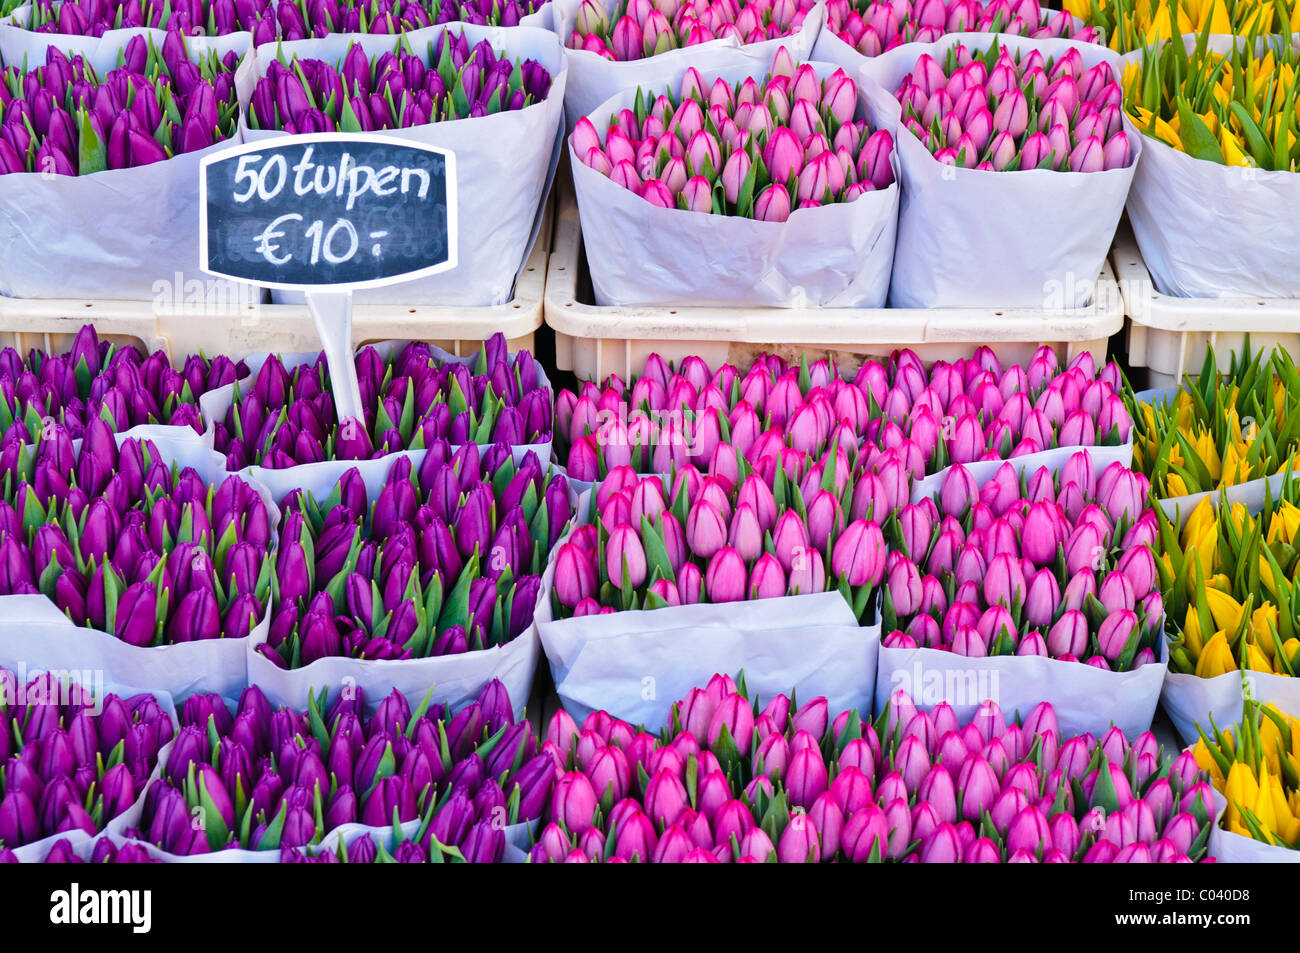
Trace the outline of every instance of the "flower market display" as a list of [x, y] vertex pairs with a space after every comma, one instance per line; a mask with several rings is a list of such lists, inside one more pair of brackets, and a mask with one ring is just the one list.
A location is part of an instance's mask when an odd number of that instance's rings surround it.
[[280, 469], [327, 460], [367, 460], [405, 449], [422, 450], [443, 442], [453, 445], [501, 443], [514, 447], [550, 441], [552, 397], [530, 352], [507, 355], [504, 337], [497, 335], [471, 364], [444, 359], [427, 344], [412, 342], [383, 355], [372, 346], [358, 352], [355, 363], [366, 420], [337, 419], [324, 352], [289, 369], [278, 355], [270, 355], [246, 385], [237, 384], [224, 419], [214, 425], [215, 448], [224, 455], [231, 471], [253, 466]]
[[797, 66], [779, 53], [770, 78], [761, 84], [751, 78], [733, 86], [718, 78], [709, 86], [693, 67], [685, 74], [677, 98], [661, 94], [639, 112], [623, 110], [603, 137], [587, 118], [580, 119], [573, 135], [573, 150], [582, 162], [654, 205], [696, 212], [745, 216], [768, 222], [784, 222], [794, 210], [853, 200], [869, 191], [885, 188], [895, 180], [890, 162], [892, 138], [887, 130], [873, 129], [865, 119], [853, 119], [859, 108], [856, 82], [841, 69], [823, 80], [809, 63]]
[[[11, 0], [1, 5], [0, 190], [0, 864], [1263, 863], [1300, 859], [1300, 269], [1294, 264], [1300, 191], [1300, 5], [1288, 0], [430, 0]], [[1110, 917], [1118, 879], [1087, 895], [1089, 916]]]
[[1047, 168], [1077, 172], [1093, 172], [1128, 167], [1133, 152], [1121, 122], [1122, 94], [1113, 68], [1104, 61], [1086, 70], [1074, 48], [1056, 60], [1037, 51], [1018, 57], [996, 42], [979, 55], [961, 45], [954, 47], [943, 64], [923, 53], [910, 74], [894, 92], [902, 108], [903, 122], [940, 162], [988, 171], [1009, 171]]
[[288, 500], [274, 572], [275, 602], [268, 641], [256, 648], [278, 667], [296, 668], [332, 656], [385, 660], [455, 655], [509, 642], [531, 626], [540, 591], [540, 575], [550, 550], [567, 528], [572, 510], [566, 476], [544, 470], [531, 452], [516, 466], [506, 445], [497, 443], [480, 457], [476, 444], [466, 444], [452, 455], [444, 442], [431, 448], [416, 471], [405, 457], [397, 462], [372, 506], [367, 500], [365, 487], [355, 468], [344, 475], [329, 498], [319, 501], [307, 492]]
[[532, 862], [779, 863], [831, 862], [1012, 863], [1116, 863], [1187, 862], [1205, 858], [1214, 807], [1206, 774], [1191, 753], [1166, 758], [1149, 732], [1131, 739], [1115, 728], [1101, 737], [1062, 737], [1051, 704], [1041, 704], [1011, 724], [992, 701], [964, 726], [946, 705], [923, 713], [900, 691], [876, 721], [864, 722], [857, 711], [831, 713], [820, 696], [795, 707], [789, 696], [777, 695], [762, 708], [729, 676], [718, 675], [673, 706], [672, 724], [655, 736], [600, 711], [578, 725], [562, 709], [550, 720], [545, 748], [555, 762], [556, 780], [549, 821], [531, 851]]
[[445, 30], [422, 56], [402, 47], [371, 60], [359, 44], [351, 44], [342, 60], [332, 64], [316, 59], [273, 61], [254, 89], [249, 115], [252, 128], [300, 133], [331, 131], [356, 132], [406, 128], [459, 119], [484, 117], [495, 112], [520, 110], [546, 98], [552, 78], [537, 60], [513, 61], [495, 51], [486, 39], [471, 47], [467, 39]]
[[1028, 36], [1032, 38], [1064, 38], [1086, 43], [1099, 41], [1101, 34], [1095, 26], [1078, 26], [1069, 12], [1047, 10], [1036, 0], [1022, 0], [1016, 4], [1005, 0], [983, 3], [978, 0], [924, 0], [918, 3], [899, 4], [880, 0], [834, 0], [827, 4], [826, 29], [864, 56], [871, 57], [909, 42], [933, 42], [948, 33], [986, 32]]
[[169, 33], [160, 50], [142, 36], [133, 37], [123, 49], [121, 64], [101, 77], [79, 54], [69, 58], [54, 46], [48, 48], [45, 64], [25, 71], [14, 65], [4, 67], [3, 121], [0, 125], [0, 173], [34, 172], [73, 176], [143, 166], [207, 147], [234, 136], [239, 109], [233, 78], [240, 57], [233, 51], [220, 58], [213, 52], [194, 62], [187, 54], [179, 33]]

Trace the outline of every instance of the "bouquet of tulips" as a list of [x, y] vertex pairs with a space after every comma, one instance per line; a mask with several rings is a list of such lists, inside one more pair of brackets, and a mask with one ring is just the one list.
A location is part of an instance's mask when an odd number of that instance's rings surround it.
[[1127, 115], [1144, 134], [1192, 157], [1229, 166], [1245, 166], [1268, 170], [1296, 172], [1300, 161], [1299, 128], [1295, 114], [1294, 97], [1298, 52], [1289, 39], [1264, 40], [1257, 48], [1253, 32], [1221, 54], [1209, 51], [1204, 34], [1189, 51], [1180, 40], [1144, 48], [1139, 62], [1130, 62], [1123, 79]]
[[700, 477], [693, 467], [683, 470], [671, 482], [660, 476], [640, 477], [627, 467], [614, 470], [600, 484], [593, 499], [594, 521], [581, 527], [556, 550], [552, 607], [556, 618], [700, 603], [724, 603], [839, 590], [860, 620], [875, 617], [872, 596], [883, 575], [884, 539], [868, 505], [862, 516], [855, 516], [853, 486], [837, 491], [833, 458], [819, 484], [806, 482], [803, 488], [786, 480], [784, 471], [778, 471], [774, 490], [756, 473], [745, 473], [734, 489], [716, 477]]
[[965, 726], [946, 704], [920, 713], [906, 693], [895, 693], [881, 718], [868, 724], [853, 710], [831, 717], [824, 697], [797, 706], [788, 696], [778, 695], [761, 708], [747, 697], [743, 681], [719, 675], [674, 706], [671, 723], [657, 738], [599, 710], [578, 726], [562, 709], [550, 720], [545, 746], [558, 771], [549, 822], [530, 854], [534, 862], [964, 862], [1183, 862], [1204, 857], [1214, 808], [1209, 786], [1190, 753], [1168, 759], [1149, 731], [1130, 739], [1115, 727], [1101, 736], [1064, 737], [1050, 703], [1037, 704], [1020, 723], [1008, 724], [996, 703], [986, 702]]
[[531, 626], [547, 555], [566, 529], [572, 511], [568, 483], [562, 474], [546, 473], [531, 452], [516, 466], [506, 445], [496, 444], [480, 458], [477, 446], [469, 443], [452, 454], [444, 442], [430, 449], [416, 472], [407, 458], [398, 459], [373, 505], [368, 505], [365, 487], [355, 468], [344, 475], [329, 498], [319, 502], [305, 490], [288, 499], [274, 576], [276, 601], [268, 642], [257, 647], [260, 653], [280, 668], [298, 668], [327, 657], [388, 660], [455, 655], [506, 644]]
[[1159, 557], [1157, 564], [1169, 617], [1171, 671], [1207, 679], [1240, 670], [1294, 677], [1300, 666], [1300, 593], [1296, 581], [1300, 556], [1296, 548], [1300, 538], [1300, 482], [1286, 481], [1277, 500], [1269, 492], [1259, 513], [1251, 513], [1244, 504], [1222, 501], [1216, 510], [1209, 495], [1197, 504], [1180, 531], [1160, 510]]
[[240, 57], [233, 51], [220, 58], [213, 52], [192, 61], [179, 34], [168, 33], [160, 51], [146, 37], [134, 36], [120, 53], [120, 65], [101, 77], [79, 53], [70, 58], [54, 46], [47, 48], [45, 65], [25, 72], [14, 65], [5, 68], [0, 88], [4, 119], [0, 123], [0, 173], [33, 172], [73, 176], [146, 165], [205, 148], [235, 135], [238, 107], [233, 78]]
[[403, 38], [396, 50], [370, 59], [361, 44], [352, 43], [337, 64], [300, 56], [272, 61], [254, 89], [249, 115], [251, 128], [299, 133], [332, 131], [357, 132], [405, 128], [524, 109], [547, 98], [551, 83], [551, 73], [534, 59], [512, 61], [485, 39], [472, 46], [465, 37], [445, 29], [422, 56], [411, 51]]
[[51, 673], [37, 675], [24, 685], [18, 683], [14, 672], [0, 668], [0, 839], [0, 862], [14, 859], [13, 850], [53, 835], [82, 830], [92, 836], [133, 807], [157, 765], [160, 750], [173, 739], [173, 718], [152, 693], [125, 697], [110, 693], [97, 698], [89, 687]]
[[593, 53], [609, 61], [632, 61], [720, 39], [730, 40], [741, 46], [792, 36], [799, 30], [815, 4], [807, 0], [659, 0], [621, 0], [611, 11], [603, 0], [582, 0], [566, 41], [569, 48]]
[[[258, 142], [289, 133], [334, 130], [365, 136], [401, 129], [401, 137], [455, 154], [458, 247], [475, 251], [460, 256], [450, 270], [390, 287], [357, 291], [358, 303], [410, 306], [497, 306], [507, 302], [533, 242], [537, 213], [554, 170], [552, 158], [562, 119], [567, 75], [563, 49], [553, 32], [533, 27], [501, 28], [457, 22], [400, 36], [336, 34], [291, 44], [258, 60], [256, 84], [247, 116], [247, 139]], [[301, 303], [301, 293], [272, 291], [273, 303]], [[288, 0], [277, 5], [279, 11], [296, 9]]]
[[553, 399], [538, 364], [527, 350], [510, 356], [500, 332], [488, 342], [472, 364], [454, 361], [421, 341], [393, 348], [386, 356], [371, 345], [359, 350], [354, 361], [366, 420], [337, 419], [324, 352], [312, 360], [289, 367], [276, 355], [268, 356], [248, 387], [235, 383], [231, 401], [214, 428], [214, 444], [232, 471], [255, 465], [275, 470], [328, 460], [366, 460], [405, 450], [422, 450], [444, 440], [458, 446], [467, 443], [503, 443], [513, 446], [550, 442]]
[[[1148, 141], [1150, 157], [1138, 171], [1130, 205], [1135, 235], [1155, 284], [1162, 293], [1183, 297], [1259, 296], [1293, 298], [1300, 295], [1300, 283], [1285, 249], [1300, 238], [1300, 228], [1281, 210], [1300, 200], [1300, 126], [1296, 118], [1295, 93], [1300, 51], [1290, 36], [1268, 36], [1267, 28], [1235, 37], [1209, 38], [1210, 24], [1196, 37], [1176, 37], [1127, 56], [1123, 82], [1127, 115]], [[1276, 241], [1256, 245], [1247, 265], [1230, 260], [1234, 251], [1265, 231]], [[1223, 204], [1196, 200], [1193, 196], [1223, 193], [1232, 190], [1231, 216], [1225, 216]], [[1272, 5], [1254, 8], [1265, 21], [1273, 16]]]
[[[1044, 10], [1038, 0], [992, 0], [986, 3], [981, 0], [922, 0], [916, 3], [892, 3], [887, 0], [833, 0], [827, 4], [826, 30], [859, 54], [870, 57], [910, 42], [930, 43], [946, 34], [978, 32], [1024, 35], [1034, 39], [1062, 38], [1085, 42], [1102, 42], [1102, 32], [1094, 27], [1078, 27], [1069, 12]], [[829, 44], [829, 52], [840, 52], [834, 44]], [[840, 54], [835, 61], [847, 66]]]
[[[880, 306], [884, 302], [899, 191], [894, 185], [892, 133], [872, 123], [855, 81], [845, 71], [807, 63], [797, 64], [786, 46], [778, 48], [766, 76], [733, 69], [720, 76], [690, 68], [663, 94], [649, 85], [622, 90], [579, 119], [568, 143], [595, 295], [599, 304], [718, 304], [722, 306]], [[758, 283], [709, 251], [720, 243], [744, 243], [751, 263], [768, 278]], [[812, 255], [797, 250], [827, 228], [838, 228], [855, 238]], [[648, 260], [654, 267], [631, 269], [626, 262]], [[798, 213], [825, 208], [816, 216]]]
[[192, 468], [168, 467], [154, 442], [126, 439], [119, 450], [108, 424], [98, 417], [90, 423], [79, 452], [65, 430], [56, 424], [36, 449], [32, 473], [5, 473], [5, 500], [0, 501], [0, 592], [7, 594], [45, 594], [75, 623], [110, 633], [130, 645], [143, 647], [246, 636], [260, 621], [267, 605], [271, 582], [271, 516], [258, 490], [234, 476], [213, 487]]
[[510, 27], [537, 23], [535, 15], [544, 10], [548, 0], [391, 0], [297, 0], [277, 4], [276, 9], [282, 40], [298, 40], [338, 33], [400, 34], [437, 24], [460, 21], [479, 25]]
[[1300, 850], [1300, 737], [1300, 720], [1269, 705], [1247, 699], [1242, 722], [1234, 728], [1220, 730], [1211, 722], [1211, 733], [1208, 737], [1203, 730], [1193, 750], [1198, 765], [1209, 774], [1216, 791], [1220, 792], [1227, 802], [1220, 822], [1212, 837], [1215, 851], [1228, 861], [1277, 861], [1276, 853], [1223, 835], [1239, 835], [1278, 849]]
[[1233, 354], [1225, 377], [1221, 377], [1213, 349], [1209, 348], [1200, 374], [1171, 395], [1157, 395], [1144, 399], [1127, 389], [1124, 396], [1134, 423], [1134, 466], [1149, 477], [1157, 497], [1169, 499], [1228, 488], [1230, 499], [1243, 484], [1291, 471], [1291, 458], [1300, 446], [1300, 372], [1286, 349], [1278, 348], [1267, 359], [1261, 350], [1252, 355], [1248, 344], [1243, 352]]
[[175, 2], [152, 0], [34, 0], [26, 27], [36, 32], [69, 35], [100, 36], [110, 30], [141, 27], [158, 28], [186, 35], [222, 36], [241, 31], [251, 32], [254, 45], [273, 41], [277, 34], [272, 0], [179, 0]]
[[[129, 842], [117, 845], [108, 837], [93, 840], [87, 858], [81, 855], [87, 851], [77, 849], [70, 838], [61, 838], [52, 845], [40, 862], [46, 863], [75, 864], [87, 863], [96, 864], [137, 864], [162, 862], [149, 855], [147, 848], [140, 844]], [[11, 850], [0, 847], [0, 863], [18, 863], [20, 858]]]
[[692, 66], [683, 78], [678, 99], [666, 95], [638, 97], [638, 105], [612, 118], [604, 141], [588, 118], [580, 119], [571, 137], [573, 153], [583, 163], [658, 207], [753, 218], [765, 222], [785, 222], [793, 210], [855, 200], [866, 192], [888, 187], [894, 180], [890, 159], [893, 138], [884, 129], [873, 131], [866, 119], [854, 119], [859, 109], [857, 85], [842, 69], [823, 80], [809, 63], [795, 67], [783, 47], [773, 65], [773, 74], [761, 84], [751, 77], [734, 85], [717, 78], [710, 87]]
[[975, 54], [960, 43], [949, 50], [943, 63], [927, 53], [918, 58], [912, 71], [895, 90], [904, 124], [941, 163], [986, 171], [1049, 169], [1077, 172], [1094, 172], [1128, 167], [1133, 157], [1128, 135], [1122, 130], [1122, 95], [1112, 66], [1104, 60], [1085, 70], [1079, 50], [1072, 48], [1059, 57], [1045, 57], [1038, 49], [1018, 56], [995, 41], [984, 54]]
[[1109, 39], [1110, 48], [1122, 53], [1159, 45], [1161, 40], [1169, 40], [1190, 34], [1241, 35], [1287, 34], [1300, 32], [1300, 9], [1288, 0], [1063, 0], [1064, 10], [1099, 28]]
[[1154, 557], [1149, 547], [1155, 516], [1146, 506], [1147, 481], [1115, 462], [1097, 477], [1086, 451], [1073, 455], [1055, 476], [1046, 466], [1019, 480], [1010, 464], [1003, 464], [992, 481], [979, 488], [962, 465], [954, 466], [945, 477], [938, 500], [904, 506], [896, 522], [899, 548], [888, 555], [884, 572], [885, 648], [936, 648], [969, 657], [1040, 655], [1064, 661], [1081, 661], [1106, 671], [1125, 672], [1156, 661], [1164, 614]]
[[528, 721], [515, 723], [510, 699], [500, 682], [486, 684], [477, 700], [453, 715], [430, 703], [431, 690], [414, 712], [404, 695], [393, 690], [367, 719], [364, 695], [358, 688], [340, 692], [327, 707], [325, 697], [313, 698], [306, 712], [273, 707], [255, 685], [245, 689], [233, 714], [217, 695], [192, 695], [181, 712], [181, 728], [162, 775], [146, 792], [140, 827], [126, 833], [174, 855], [193, 855], [230, 849], [275, 850], [316, 844], [330, 831], [350, 823], [382, 828], [423, 820], [420, 836], [454, 848], [472, 841], [474, 862], [495, 862], [504, 848], [506, 826], [541, 816], [549, 799], [554, 774], [551, 757], [538, 754], [536, 738]]
[[[1125, 128], [1116, 56], [1100, 46], [1056, 40], [1031, 40], [1005, 34], [975, 48], [956, 35], [928, 44], [906, 44], [862, 62], [861, 72], [872, 108], [898, 117], [897, 154], [907, 200], [901, 208], [888, 304], [902, 308], [1024, 307], [1074, 310], [1090, 303], [1136, 170], [1142, 142]], [[986, 219], [978, 233], [969, 230], [969, 209], [1013, 205], [1040, 208], [1032, 223]]]
[[10, 443], [35, 444], [50, 422], [62, 425], [74, 440], [84, 436], [88, 421], [103, 416], [113, 430], [122, 431], [138, 425], [164, 424], [189, 427], [201, 434], [204, 429], [197, 398], [208, 391], [230, 383], [247, 374], [247, 367], [222, 355], [211, 359], [196, 354], [186, 358], [180, 372], [171, 368], [166, 353], [158, 350], [143, 358], [132, 347], [119, 348], [109, 341], [100, 341], [92, 324], [81, 326], [68, 353], [47, 354], [32, 349], [25, 358], [12, 347], [0, 351], [0, 462]]

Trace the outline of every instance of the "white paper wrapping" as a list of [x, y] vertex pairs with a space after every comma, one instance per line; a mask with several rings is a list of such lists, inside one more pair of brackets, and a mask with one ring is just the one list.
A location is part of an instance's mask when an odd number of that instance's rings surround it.
[[[432, 701], [455, 709], [474, 700], [489, 681], [499, 679], [506, 686], [517, 718], [522, 717], [533, 683], [539, 650], [536, 621], [507, 644], [456, 655], [400, 660], [366, 660], [328, 656], [298, 669], [288, 670], [280, 668], [255, 650], [259, 643], [266, 641], [272, 609], [258, 638], [247, 643], [248, 683], [259, 686], [272, 704], [306, 709], [309, 691], [319, 695], [321, 688], [361, 688], [367, 698], [383, 698], [395, 688], [408, 696], [420, 700], [433, 685]], [[366, 478], [368, 497], [372, 503], [384, 484], [372, 474]], [[540, 618], [542, 606], [549, 603], [546, 577], [542, 579], [535, 613]], [[327, 493], [332, 483], [320, 489]]]
[[[489, 306], [506, 303], [540, 224], [540, 210], [556, 164], [567, 74], [564, 57], [555, 35], [545, 30], [525, 27], [499, 28], [452, 23], [405, 33], [405, 39], [414, 53], [423, 55], [445, 28], [465, 37], [471, 45], [485, 39], [512, 59], [535, 59], [551, 73], [552, 85], [546, 100], [523, 109], [478, 118], [432, 123], [417, 127], [381, 131], [372, 135], [441, 146], [455, 153], [459, 260], [456, 267], [437, 275], [384, 287], [353, 292], [357, 304], [373, 304]], [[255, 68], [259, 79], [277, 56], [316, 58], [331, 62], [341, 60], [352, 43], [358, 43], [371, 58], [394, 50], [399, 39], [391, 35], [334, 34], [324, 38], [262, 45], [258, 49]], [[250, 129], [245, 115], [240, 124], [245, 140], [253, 142], [286, 136], [286, 132]], [[276, 290], [271, 295], [275, 303], [301, 301], [301, 296]]]
[[[1300, 851], [1266, 844], [1249, 837], [1227, 831], [1220, 827], [1222, 810], [1211, 831], [1209, 843], [1209, 854], [1221, 863], [1300, 863]], [[1216, 791], [1216, 800], [1223, 798]]]
[[[536, 625], [562, 705], [577, 719], [601, 708], [636, 725], [659, 726], [666, 722], [672, 703], [719, 672], [734, 675], [743, 668], [750, 692], [764, 698], [796, 688], [802, 696], [826, 695], [833, 708], [870, 710], [880, 626], [860, 627], [849, 605], [837, 591], [721, 604], [706, 603], [555, 620], [550, 603], [556, 565], [552, 558], [543, 577]], [[576, 506], [578, 526], [589, 509], [589, 498], [584, 495]]]
[[247, 651], [248, 681], [262, 690], [272, 704], [305, 709], [309, 692], [344, 686], [361, 688], [367, 697], [384, 697], [395, 688], [410, 696], [420, 698], [434, 685], [433, 701], [455, 708], [476, 699], [484, 686], [494, 678], [501, 680], [508, 692], [517, 717], [521, 716], [530, 695], [538, 654], [536, 626], [531, 626], [513, 640], [503, 645], [457, 655], [403, 660], [363, 660], [339, 657], [324, 658], [300, 669], [283, 670], [255, 651], [256, 642], [250, 642]]
[[[1087, 452], [1093, 464], [1094, 473], [1098, 476], [1115, 461], [1126, 467], [1132, 466], [1132, 445], [1131, 440], [1125, 444], [1116, 446], [1062, 447], [1000, 461], [979, 461], [962, 465], [973, 477], [979, 487], [993, 479], [1003, 463], [1010, 463], [1020, 475], [1031, 475], [1038, 470], [1045, 467], [1056, 474], [1075, 453]], [[914, 481], [910, 499], [915, 503], [934, 497], [940, 493], [944, 480], [952, 468], [948, 467], [919, 481]]]
[[[378, 843], [382, 843], [391, 853], [397, 842], [393, 827], [378, 828], [357, 824], [349, 824], [342, 826], [327, 834], [320, 844], [308, 848], [308, 853], [315, 858], [325, 853], [337, 852], [340, 844], [347, 846], [357, 837], [368, 834]], [[536, 821], [505, 826], [506, 853], [501, 862], [506, 863], [524, 862], [519, 855], [530, 849]], [[418, 832], [423, 820], [404, 822], [399, 827], [404, 839], [412, 839]]]
[[[70, 297], [152, 300], [165, 291], [170, 296], [176, 274], [199, 277], [198, 171], [201, 159], [241, 140], [238, 128], [228, 141], [143, 167], [105, 171], [85, 176], [46, 175], [40, 172], [0, 175], [0, 244], [6, 251], [0, 262], [0, 295], [25, 298]], [[160, 47], [165, 33], [160, 30], [114, 30], [98, 38], [31, 32], [6, 24], [0, 26], [0, 57], [6, 65], [44, 65], [46, 48], [54, 45], [69, 55], [80, 53], [103, 75], [116, 66], [117, 53], [133, 35], [149, 35]], [[214, 38], [186, 38], [192, 56], [211, 51], [249, 53], [250, 33]], [[239, 101], [246, 102], [253, 86], [252, 56], [246, 56], [234, 76]]]
[[[1300, 273], [1291, 250], [1300, 245], [1300, 220], [1292, 211], [1300, 207], [1300, 174], [1224, 164], [1193, 158], [1152, 137], [1142, 137], [1145, 156], [1136, 173], [1127, 204], [1129, 218], [1144, 261], [1159, 293], [1179, 297], [1228, 297], [1237, 296], [1287, 298], [1300, 297]], [[1208, 39], [1208, 49], [1221, 53], [1230, 52], [1234, 38], [1216, 34]], [[1121, 64], [1141, 63], [1140, 51], [1123, 56]], [[1181, 39], [1190, 49], [1197, 39], [1187, 35]]]
[[[1210, 719], [1221, 729], [1240, 723], [1244, 715], [1243, 672], [1234, 671], [1211, 678], [1200, 678], [1194, 675], [1169, 672], [1166, 676], [1161, 698], [1164, 707], [1183, 741], [1190, 745], [1198, 740], [1197, 723], [1209, 736], [1211, 732]], [[1300, 679], [1268, 673], [1246, 671], [1244, 675], [1252, 698], [1262, 703], [1272, 704], [1285, 714], [1300, 716]]]
[[1090, 732], [1099, 737], [1114, 723], [1130, 738], [1150, 728], [1159, 698], [1167, 661], [1167, 647], [1162, 635], [1158, 660], [1126, 673], [1109, 672], [1078, 662], [1068, 662], [1037, 656], [1008, 656], [971, 658], [931, 648], [903, 649], [880, 647], [875, 697], [881, 708], [896, 689], [907, 691], [918, 709], [928, 710], [944, 701], [952, 706], [960, 723], [972, 719], [985, 698], [996, 702], [1009, 720], [1016, 712], [1025, 717], [1039, 702], [1048, 701], [1054, 706], [1063, 737]]
[[[745, 46], [732, 39], [721, 39], [665, 52], [656, 56], [625, 62], [610, 61], [592, 52], [567, 48], [567, 41], [573, 30], [582, 0], [551, 0], [553, 27], [564, 49], [569, 75], [564, 102], [567, 130], [571, 131], [579, 118], [588, 115], [602, 103], [621, 91], [643, 87], [658, 89], [670, 83], [676, 85], [688, 67], [694, 67], [702, 73], [732, 72], [739, 70], [741, 76], [764, 73], [779, 48], [785, 46], [796, 62], [809, 59], [824, 21], [824, 5], [819, 3], [809, 12], [799, 30], [791, 36]], [[620, 0], [603, 0], [606, 11], [612, 18], [620, 12]]]
[[[941, 165], [915, 136], [901, 124], [901, 111], [893, 92], [924, 52], [940, 58], [958, 43], [986, 51], [994, 42], [990, 34], [951, 34], [932, 44], [906, 44], [863, 63], [858, 77], [867, 80], [867, 98], [895, 133], [903, 190], [889, 304], [896, 308], [1021, 307], [1053, 310], [1081, 308], [1089, 304], [1096, 279], [1104, 264], [1142, 151], [1142, 137], [1125, 118], [1124, 125], [1133, 145], [1133, 160], [1127, 168], [1093, 173], [1060, 172], [1047, 169], [996, 173]], [[1118, 56], [1104, 47], [1061, 40], [1035, 40], [1003, 35], [999, 42], [1018, 54], [1037, 49], [1050, 58], [1078, 48], [1086, 68], [1104, 60], [1117, 67]]]
[[[785, 223], [659, 208], [578, 160], [570, 143], [568, 149], [580, 211], [584, 245], [597, 304], [604, 306], [677, 305], [733, 307], [883, 307], [889, 286], [900, 193], [897, 181], [882, 190], [868, 192], [854, 201], [793, 211]], [[635, 88], [604, 101], [589, 117], [600, 132], [607, 128], [609, 117], [635, 104]], [[765, 77], [769, 63], [751, 64], [703, 74], [707, 83], [720, 76], [733, 83], [748, 76]], [[876, 117], [859, 88], [859, 116]], [[815, 63], [819, 76], [829, 77], [837, 67]], [[896, 181], [899, 173], [896, 159], [891, 155]], [[648, 87], [660, 91], [669, 83]]]
[[668, 724], [672, 704], [719, 672], [734, 675], [743, 670], [750, 696], [764, 701], [796, 689], [800, 698], [826, 695], [832, 711], [858, 709], [864, 716], [872, 709], [875, 669], [880, 636], [879, 625], [858, 627], [847, 604], [837, 592], [737, 604], [687, 606], [547, 622], [539, 626], [557, 653], [564, 652], [555, 686], [565, 709], [578, 720], [599, 709], [654, 732]]
[[[167, 692], [138, 686], [131, 682], [119, 681], [112, 671], [98, 673], [103, 677], [103, 685], [78, 683], [97, 692], [102, 688], [103, 692], [116, 694], [124, 699], [136, 694], [151, 693], [173, 726], [173, 739], [160, 748], [155, 767], [138, 792], [135, 802], [124, 812], [106, 823], [98, 836], [121, 836], [124, 830], [137, 824], [142, 811], [145, 793], [150, 785], [161, 776], [161, 771], [179, 730], [179, 725], [173, 700]], [[61, 839], [68, 838], [75, 851], [88, 850], [91, 842], [96, 838], [81, 831], [55, 834], [12, 850], [20, 862], [43, 862], [50, 849]], [[4, 646], [0, 643], [0, 666], [12, 669], [23, 665], [28, 680], [47, 671], [63, 671], [64, 667], [57, 665], [36, 666], [25, 659], [14, 659]], [[80, 670], [95, 669], [93, 663], [88, 662], [79, 666]]]

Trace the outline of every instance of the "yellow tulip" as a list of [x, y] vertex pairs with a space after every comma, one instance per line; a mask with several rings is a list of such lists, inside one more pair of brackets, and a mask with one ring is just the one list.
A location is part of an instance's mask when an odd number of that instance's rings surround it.
[[1183, 632], [1184, 643], [1192, 657], [1196, 658], [1201, 655], [1204, 645], [1204, 641], [1200, 626], [1199, 615], [1194, 605], [1188, 605]]
[[1252, 810], [1258, 820], [1265, 831], [1278, 833], [1278, 822], [1270, 789], [1272, 780], [1267, 763], [1261, 763], [1260, 768], [1256, 793]]
[[1279, 623], [1279, 616], [1277, 607], [1270, 602], [1265, 602], [1251, 614], [1250, 629], [1253, 639], [1261, 648], [1269, 659], [1273, 659], [1276, 649], [1273, 639], [1272, 633], [1277, 630]]
[[1169, 473], [1165, 479], [1167, 493], [1168, 497], [1173, 498], [1189, 495], [1190, 492], [1181, 476], [1174, 473]]
[[1231, 444], [1224, 450], [1222, 470], [1218, 486], [1223, 487], [1231, 487], [1250, 480], [1250, 466], [1244, 458], [1244, 452], [1240, 452], [1236, 444]]
[[1183, 530], [1182, 539], [1185, 548], [1208, 534], [1217, 539], [1217, 515], [1210, 497], [1206, 496], [1200, 500], [1189, 516]]
[[1249, 641], [1245, 644], [1246, 660], [1246, 669], [1259, 672], [1272, 674], [1274, 670], [1273, 665], [1257, 645]]
[[1217, 762], [1211, 755], [1203, 740], [1198, 740], [1193, 749], [1193, 755], [1198, 766], [1210, 775], [1213, 786], [1218, 790], [1222, 792], [1225, 780]]
[[1238, 670], [1238, 666], [1231, 650], [1225, 633], [1219, 630], [1206, 642], [1197, 662], [1195, 674], [1201, 678], [1212, 678], [1225, 673]]
[[1267, 530], [1266, 538], [1269, 543], [1276, 543], [1293, 544], [1300, 536], [1300, 509], [1287, 501], [1282, 501], [1271, 518]]
[[1271, 567], [1265, 557], [1261, 555], [1259, 558], [1259, 569], [1261, 585], [1266, 589], [1269, 594], [1276, 598], [1278, 596], [1276, 585], [1273, 579]]
[[1220, 630], [1234, 634], [1240, 626], [1243, 610], [1243, 606], [1234, 599], [1231, 595], [1216, 588], [1207, 587], [1205, 594], [1207, 604], [1216, 624]]
[[1259, 785], [1250, 768], [1245, 763], [1235, 762], [1230, 767], [1223, 791], [1227, 804], [1224, 816], [1230, 830], [1250, 836], [1241, 820], [1240, 807], [1253, 808], [1258, 799]]

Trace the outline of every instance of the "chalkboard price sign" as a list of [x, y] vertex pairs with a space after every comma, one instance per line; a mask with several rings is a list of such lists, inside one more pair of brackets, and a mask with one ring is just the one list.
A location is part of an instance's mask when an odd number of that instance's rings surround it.
[[455, 155], [441, 148], [392, 138], [326, 133], [264, 140], [221, 152], [203, 160], [201, 167], [201, 253], [205, 272], [276, 288], [342, 290], [373, 287], [430, 275], [456, 267]]

